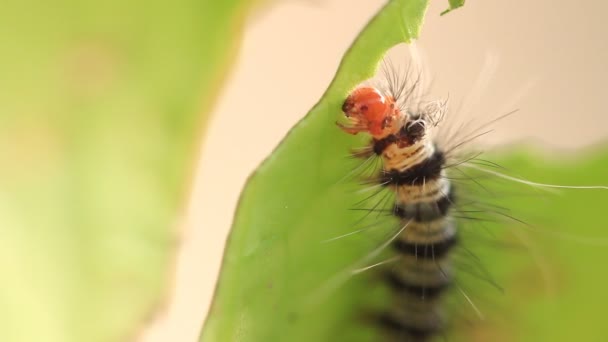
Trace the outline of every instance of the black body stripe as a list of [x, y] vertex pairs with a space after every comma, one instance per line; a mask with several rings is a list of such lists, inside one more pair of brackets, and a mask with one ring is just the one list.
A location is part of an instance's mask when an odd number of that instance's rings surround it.
[[398, 141], [399, 137], [393, 134], [390, 135], [384, 138], [378, 140], [374, 139], [372, 144], [374, 153], [378, 155], [381, 155], [388, 146]]
[[391, 134], [384, 138], [380, 139], [374, 139], [372, 143], [374, 152], [378, 155], [381, 155], [388, 146], [399, 141], [403, 142], [407, 145], [411, 145], [417, 142], [423, 138], [425, 134], [425, 128], [423, 123], [419, 121], [412, 121], [414, 122], [409, 122], [401, 128], [397, 134]]
[[383, 314], [378, 317], [379, 323], [390, 331], [399, 334], [405, 333], [409, 335], [416, 340], [425, 340], [429, 338], [433, 335], [440, 331], [438, 327], [425, 327], [413, 325], [407, 323], [399, 320], [389, 314]]
[[435, 260], [440, 259], [449, 252], [452, 247], [456, 244], [457, 240], [456, 236], [451, 236], [443, 240], [433, 243], [417, 244], [397, 239], [393, 245], [400, 252], [407, 255], [413, 256], [419, 259], [426, 259]]
[[409, 283], [405, 281], [402, 277], [393, 272], [386, 272], [386, 278], [388, 282], [392, 289], [398, 292], [407, 292], [416, 297], [425, 299], [430, 300], [436, 297], [445, 291], [448, 287], [450, 283], [446, 283], [436, 286], [425, 286], [414, 284]]
[[380, 182], [387, 185], [422, 185], [426, 182], [438, 179], [440, 177], [442, 168], [445, 163], [445, 158], [444, 153], [436, 149], [432, 156], [418, 164], [403, 171], [392, 170], [384, 173], [380, 176]]

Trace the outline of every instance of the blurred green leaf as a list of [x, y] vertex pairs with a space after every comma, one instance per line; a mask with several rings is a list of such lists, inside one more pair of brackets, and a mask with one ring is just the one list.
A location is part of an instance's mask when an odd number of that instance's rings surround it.
[[[601, 263], [608, 258], [606, 224], [602, 214], [608, 202], [608, 192], [604, 189], [567, 189], [551, 190], [519, 185], [511, 181], [489, 179], [483, 184], [496, 183], [508, 191], [485, 195], [496, 197], [494, 203], [508, 209], [507, 214], [513, 216], [515, 220], [508, 219], [502, 223], [489, 223], [484, 226], [497, 235], [488, 243], [478, 240], [468, 244], [504, 290], [503, 294], [479, 282], [464, 282], [469, 285], [487, 319], [472, 326], [468, 324], [458, 332], [466, 340], [535, 341], [603, 341], [606, 335], [601, 328], [608, 295], [604, 290], [608, 285], [608, 275], [601, 271]], [[490, 157], [506, 169], [498, 171], [548, 184], [575, 185], [608, 185], [608, 150], [604, 149], [577, 152], [576, 154], [560, 153], [558, 159], [523, 147], [509, 152]], [[497, 248], [496, 241], [504, 243], [510, 247]], [[488, 232], [469, 232], [477, 237]]]
[[[359, 83], [373, 75], [378, 61], [391, 46], [417, 37], [427, 1], [395, 0], [388, 3], [361, 33], [345, 56], [334, 80], [320, 101], [284, 140], [251, 177], [243, 192], [224, 258], [223, 267], [211, 311], [202, 332], [201, 341], [378, 341], [380, 335], [365, 318], [365, 313], [388, 305], [392, 301], [372, 272], [353, 275], [348, 271], [394, 234], [395, 222], [390, 219], [360, 234], [345, 235], [364, 227], [360, 214], [348, 209], [371, 196], [347, 178], [360, 162], [347, 159], [350, 148], [363, 146], [365, 138], [346, 135], [334, 125], [341, 117], [340, 107], [347, 93]], [[536, 196], [534, 189], [511, 182], [495, 182], [508, 190], [524, 187], [525, 196], [492, 196], [497, 205], [513, 209], [516, 218], [540, 218], [541, 226], [529, 226], [507, 218], [506, 223], [488, 223], [489, 236], [480, 241], [478, 226], [463, 226], [465, 244], [477, 244], [475, 251], [493, 278], [485, 281], [481, 276], [459, 277], [459, 286], [470, 295], [487, 318], [483, 322], [476, 319], [474, 310], [459, 292], [454, 290], [446, 304], [455, 318], [450, 335], [454, 340], [527, 340], [571, 340], [578, 336], [597, 340], [603, 299], [591, 304], [585, 301], [606, 297], [600, 289], [608, 283], [608, 276], [597, 276], [595, 271], [600, 267], [592, 262], [606, 257], [602, 248], [587, 248], [576, 243], [577, 238], [561, 239], [559, 232], [572, 231], [583, 236], [601, 236], [604, 225], [599, 215], [608, 195], [599, 191], [568, 191], [562, 196]], [[493, 159], [526, 178], [561, 184], [608, 183], [604, 171], [608, 165], [608, 154], [603, 154], [573, 163], [553, 162], [525, 150], [497, 156]], [[504, 293], [492, 286], [492, 281], [505, 289]], [[380, 222], [379, 216], [373, 215], [367, 221]], [[572, 327], [582, 328], [564, 333], [559, 332]], [[326, 241], [341, 236], [346, 237], [330, 242]], [[503, 246], [517, 246], [514, 250]]]
[[0, 16], [0, 204], [0, 263], [2, 290], [0, 297], [0, 341], [113, 341], [133, 337], [165, 295], [171, 256], [177, 243], [181, 209], [185, 201], [197, 144], [208, 112], [228, 66], [234, 58], [248, 1], [86, 1], [64, 0], [51, 2], [3, 0]]

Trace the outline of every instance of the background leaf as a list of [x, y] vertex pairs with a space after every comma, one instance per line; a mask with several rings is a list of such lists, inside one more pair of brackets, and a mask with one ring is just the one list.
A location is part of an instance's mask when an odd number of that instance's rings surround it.
[[121, 340], [135, 333], [158, 304], [166, 286], [171, 257], [177, 241], [176, 227], [199, 134], [228, 65], [233, 59], [248, 1], [180, 1], [176, 2], [144, 1], [81, 1], [63, 0], [51, 2], [4, 0], [0, 14], [0, 157], [0, 260], [2, 291], [0, 295], [0, 341], [106, 341]]
[[[489, 224], [485, 227], [495, 232], [501, 241], [517, 248], [502, 247], [498, 249], [496, 244], [483, 245], [477, 241], [469, 244], [478, 244], [476, 253], [504, 289], [504, 293], [488, 289], [488, 285], [478, 281], [471, 289], [475, 295], [484, 291], [488, 296], [479, 295], [479, 303], [489, 319], [472, 327], [468, 325], [458, 333], [466, 340], [490, 338], [508, 341], [569, 341], [578, 338], [590, 341], [601, 341], [606, 337], [601, 328], [603, 305], [608, 299], [608, 295], [603, 290], [608, 284], [608, 275], [599, 271], [598, 263], [608, 257], [603, 209], [608, 201], [608, 193], [605, 189], [545, 191], [524, 186], [529, 189], [527, 193], [513, 196], [498, 196], [497, 204], [509, 209], [509, 213], [526, 222], [526, 225], [509, 219], [506, 224]], [[534, 152], [531, 148], [520, 147], [491, 157], [511, 173], [527, 179], [550, 184], [575, 185], [608, 185], [608, 176], [605, 171], [608, 166], [608, 154], [605, 148], [578, 152], [574, 155], [562, 154], [560, 159], [547, 157], [547, 153]], [[502, 182], [504, 186], [514, 189], [522, 188], [513, 182]]]

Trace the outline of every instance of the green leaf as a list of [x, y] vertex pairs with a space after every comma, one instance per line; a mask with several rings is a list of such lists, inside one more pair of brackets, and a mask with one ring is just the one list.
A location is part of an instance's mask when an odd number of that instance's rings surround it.
[[484, 336], [489, 340], [522, 341], [571, 341], [577, 339], [592, 341], [603, 340], [605, 335], [601, 328], [608, 296], [605, 289], [608, 284], [608, 275], [601, 271], [601, 261], [608, 257], [606, 250], [608, 244], [605, 219], [603, 215], [608, 198], [608, 175], [605, 171], [608, 167], [608, 152], [606, 148], [586, 152], [580, 151], [575, 155], [562, 154], [560, 159], [551, 158], [543, 153], [533, 152], [529, 149], [521, 148], [492, 156], [492, 160], [496, 161], [506, 169], [498, 171], [547, 184], [568, 185], [602, 185], [604, 189], [563, 189], [547, 191], [540, 187], [519, 186], [516, 182], [506, 181], [501, 185], [511, 190], [511, 196], [500, 196], [495, 203], [509, 209], [508, 213], [524, 223], [506, 219], [507, 224], [487, 224], [486, 228], [495, 232], [499, 240], [517, 248], [497, 248], [495, 243], [483, 244], [473, 241], [481, 252], [476, 254], [491, 272], [504, 291], [485, 291], [489, 296], [479, 296], [483, 283], [471, 288], [487, 318], [473, 327], [468, 323], [458, 331], [464, 340], [471, 340], [475, 337]]
[[321, 244], [323, 240], [348, 232], [352, 225], [352, 214], [348, 210], [355, 198], [363, 198], [363, 194], [355, 194], [346, 182], [339, 182], [354, 165], [346, 161], [349, 149], [357, 139], [342, 133], [334, 125], [341, 114], [340, 107], [347, 93], [360, 82], [373, 76], [378, 61], [390, 47], [402, 42], [408, 42], [417, 37], [427, 5], [426, 0], [398, 0], [390, 2], [371, 20], [345, 55], [336, 76], [320, 101], [288, 135], [280, 145], [252, 176], [243, 192], [224, 259], [221, 277], [210, 315], [203, 331], [202, 340], [211, 342], [236, 340], [257, 341], [320, 341], [334, 336], [343, 338], [346, 330], [351, 337], [369, 333], [363, 325], [360, 330], [350, 314], [358, 304], [351, 300], [364, 291], [360, 283], [338, 291], [325, 301], [323, 282], [350, 265], [360, 251], [369, 249], [370, 241], [359, 241], [359, 247], [346, 244]]
[[[394, 222], [389, 220], [360, 234], [345, 235], [365, 226], [360, 224], [361, 215], [352, 211], [353, 204], [366, 199], [371, 193], [360, 193], [361, 187], [347, 177], [360, 163], [347, 158], [350, 148], [362, 146], [365, 138], [344, 134], [334, 124], [342, 115], [340, 107], [348, 92], [359, 83], [373, 75], [378, 61], [391, 46], [417, 37], [427, 3], [423, 1], [394, 0], [388, 3], [361, 33], [345, 56], [335, 78], [320, 101], [292, 131], [251, 177], [242, 194], [223, 262], [223, 267], [212, 307], [202, 332], [201, 341], [378, 341], [378, 333], [365, 318], [365, 314], [390, 302], [391, 298], [377, 285], [380, 281], [370, 273], [351, 275], [350, 270], [394, 234]], [[477, 244], [476, 252], [505, 293], [478, 279], [462, 279], [462, 290], [469, 294], [486, 317], [485, 321], [478, 322], [473, 308], [457, 290], [450, 294], [456, 301], [454, 329], [449, 334], [455, 340], [572, 340], [577, 336], [597, 337], [593, 328], [601, 325], [601, 304], [606, 302], [605, 286], [608, 276], [596, 275], [601, 267], [594, 262], [606, 256], [601, 248], [589, 249], [576, 244], [577, 238], [561, 239], [560, 231], [589, 236], [602, 235], [605, 224], [599, 216], [607, 195], [599, 191], [568, 191], [563, 195], [541, 200], [530, 187], [527, 196], [494, 198], [501, 205], [527, 216], [540, 217], [541, 226], [530, 227], [513, 220], [505, 224], [487, 225], [494, 243], [466, 239], [468, 243]], [[603, 154], [574, 163], [555, 162], [524, 150], [493, 157], [502, 165], [529, 179], [559, 184], [608, 183], [604, 170], [608, 165], [608, 154]], [[523, 249], [509, 250], [495, 245], [521, 245], [519, 238], [526, 242]], [[496, 182], [508, 188], [518, 184]], [[370, 220], [381, 221], [377, 216]]]
[[132, 337], [152, 314], [165, 295], [169, 268], [176, 245], [180, 211], [184, 203], [194, 155], [204, 121], [227, 68], [234, 57], [242, 23], [249, 1], [203, 1], [185, 0], [174, 2], [142, 1], [87, 1], [61, 0], [52, 2], [3, 0], [0, 15], [0, 90], [0, 264], [2, 288], [0, 296], [0, 341], [114, 341]]
[[454, 10], [463, 6], [464, 6], [465, 0], [448, 0], [449, 2], [449, 8], [440, 13], [442, 16]]

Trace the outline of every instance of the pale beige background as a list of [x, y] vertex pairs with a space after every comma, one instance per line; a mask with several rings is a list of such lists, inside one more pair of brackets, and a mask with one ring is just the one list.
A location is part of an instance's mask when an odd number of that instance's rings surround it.
[[[166, 308], [143, 334], [140, 341], [195, 341], [209, 305], [220, 263], [224, 242], [228, 232], [239, 193], [247, 177], [287, 132], [319, 98], [332, 78], [342, 54], [368, 19], [385, 2], [380, 0], [278, 1], [249, 19], [238, 61], [216, 107], [202, 151], [182, 244], [179, 252], [173, 291]], [[604, 141], [608, 134], [605, 106], [608, 72], [608, 27], [605, 21], [608, 3], [600, 0], [585, 2], [566, 1], [490, 0], [468, 1], [465, 7], [444, 17], [438, 15], [448, 2], [433, 0], [418, 46], [432, 72], [434, 83], [433, 94], [449, 96], [454, 104], [467, 97], [472, 109], [460, 111], [463, 116], [491, 117], [518, 107], [519, 114], [496, 125], [497, 130], [485, 139], [485, 143], [500, 143], [530, 138], [544, 146], [568, 150]]]

